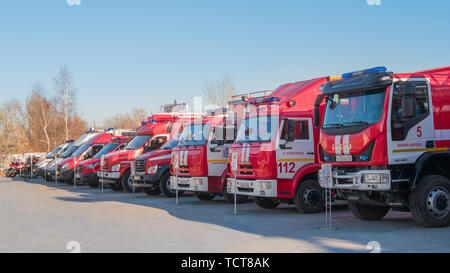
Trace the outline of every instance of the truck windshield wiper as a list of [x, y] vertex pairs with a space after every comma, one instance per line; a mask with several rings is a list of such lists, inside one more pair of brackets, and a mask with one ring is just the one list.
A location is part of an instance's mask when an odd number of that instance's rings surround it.
[[332, 124], [326, 124], [325, 123], [324, 128], [328, 128], [333, 127], [339, 128], [343, 127], [343, 124], [339, 123], [336, 123]]
[[369, 123], [365, 121], [353, 121], [351, 122], [346, 122], [343, 124], [357, 125], [361, 125], [365, 126], [369, 125]]

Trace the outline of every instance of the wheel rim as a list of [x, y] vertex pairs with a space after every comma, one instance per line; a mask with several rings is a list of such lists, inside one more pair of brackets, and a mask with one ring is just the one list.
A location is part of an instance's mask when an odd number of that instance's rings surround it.
[[435, 188], [429, 193], [427, 201], [427, 208], [431, 215], [432, 215], [437, 218], [441, 218], [446, 216], [448, 214], [449, 210], [449, 194], [447, 190], [439, 187], [440, 188]]
[[321, 200], [321, 196], [320, 192], [317, 188], [313, 187], [310, 187], [306, 189], [303, 195], [303, 200], [305, 204], [306, 205], [311, 208], [315, 208], [316, 207], [320, 204]]

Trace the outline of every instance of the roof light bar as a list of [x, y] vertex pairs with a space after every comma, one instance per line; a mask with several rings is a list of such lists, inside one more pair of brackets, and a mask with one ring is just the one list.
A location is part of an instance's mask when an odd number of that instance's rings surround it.
[[254, 105], [259, 104], [269, 103], [278, 102], [280, 101], [280, 98], [276, 97], [266, 97], [268, 98], [263, 98], [255, 99], [251, 101], [250, 100], [250, 104]]
[[372, 74], [382, 72], [386, 72], [388, 68], [381, 66], [378, 67], [376, 67], [363, 70], [346, 73], [345, 72], [342, 76], [342, 78], [349, 78], [355, 76], [363, 75], [368, 74]]

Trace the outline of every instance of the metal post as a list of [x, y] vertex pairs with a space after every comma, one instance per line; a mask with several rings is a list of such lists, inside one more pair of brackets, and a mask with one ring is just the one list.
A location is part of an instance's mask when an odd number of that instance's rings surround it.
[[73, 178], [74, 188], [76, 188], [76, 157], [74, 154], [73, 163], [73, 169], [74, 167], [73, 172]]
[[31, 157], [30, 168], [30, 179], [33, 179], [33, 156]]
[[237, 215], [237, 178], [236, 180], [237, 175], [237, 171], [235, 169], [234, 174], [234, 186], [233, 184], [234, 188], [234, 214]]
[[[44, 169], [44, 181], [45, 185], [47, 181], [46, 177], [47, 165], [49, 163], [46, 163]], [[45, 158], [46, 160], [48, 156], [48, 152]]]
[[[100, 165], [100, 173], [101, 173], [103, 169], [104, 159], [104, 155], [101, 156]], [[102, 187], [102, 194], [104, 191], [104, 183], [102, 182], [100, 182], [100, 177], [99, 179], [99, 183], [101, 183]]]

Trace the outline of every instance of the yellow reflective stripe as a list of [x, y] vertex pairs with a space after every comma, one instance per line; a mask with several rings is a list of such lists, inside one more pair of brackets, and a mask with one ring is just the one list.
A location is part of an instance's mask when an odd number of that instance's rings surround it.
[[209, 160], [206, 162], [211, 163], [219, 163], [228, 162], [228, 160], [226, 159], [224, 160]]
[[309, 161], [314, 161], [314, 158], [298, 158], [294, 159], [280, 159], [276, 161], [279, 162], [290, 162], [294, 161], [298, 162]]
[[449, 149], [447, 148], [420, 148], [416, 149], [403, 149], [393, 150], [393, 153], [397, 153], [412, 152], [430, 151], [446, 151]]

